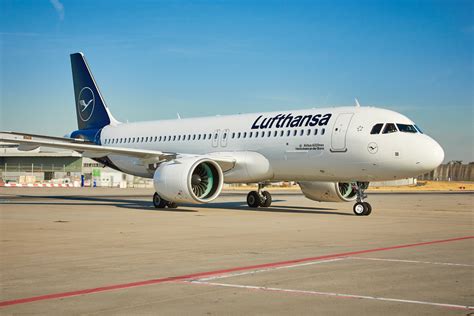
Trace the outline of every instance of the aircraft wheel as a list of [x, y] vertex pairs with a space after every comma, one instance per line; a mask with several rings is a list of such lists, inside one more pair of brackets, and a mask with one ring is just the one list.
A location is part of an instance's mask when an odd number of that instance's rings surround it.
[[155, 192], [153, 196], [153, 204], [155, 208], [165, 208], [168, 203], [169, 202], [163, 199]]
[[363, 215], [367, 216], [371, 214], [372, 209], [371, 205], [367, 202], [363, 202], [363, 203], [365, 206], [366, 210], [364, 214]]
[[167, 205], [168, 208], [176, 208], [178, 207], [177, 203], [173, 202], [168, 202]]
[[247, 198], [247, 203], [249, 207], [256, 208], [260, 206], [260, 197], [257, 191], [252, 191], [248, 193]]
[[354, 204], [353, 209], [354, 214], [358, 216], [364, 216], [367, 210], [367, 206], [362, 202], [358, 202]]
[[272, 198], [271, 194], [267, 191], [262, 191], [261, 194], [262, 192], [263, 199], [261, 199], [260, 204], [259, 206], [264, 207], [270, 207], [270, 206], [272, 202]]

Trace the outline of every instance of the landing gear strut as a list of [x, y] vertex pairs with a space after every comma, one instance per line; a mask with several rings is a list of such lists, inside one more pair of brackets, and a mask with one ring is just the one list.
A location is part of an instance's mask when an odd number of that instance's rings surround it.
[[173, 208], [177, 208], [177, 204], [175, 202], [171, 202], [164, 199], [159, 196], [158, 193], [155, 192], [153, 196], [153, 204], [155, 208], [166, 208], [164, 207]]
[[353, 205], [353, 210], [356, 216], [366, 216], [371, 214], [372, 209], [371, 205], [367, 202], [364, 202], [364, 199], [368, 197], [367, 196], [364, 192], [368, 187], [368, 182], [356, 182], [358, 183], [354, 184], [353, 188], [356, 192], [357, 196], [356, 200], [358, 201]]
[[248, 206], [253, 208], [262, 207], [268, 207], [272, 204], [272, 199], [271, 194], [267, 191], [263, 191], [261, 190], [265, 187], [265, 183], [259, 183], [258, 186], [258, 190], [249, 192], [247, 196], [247, 202]]

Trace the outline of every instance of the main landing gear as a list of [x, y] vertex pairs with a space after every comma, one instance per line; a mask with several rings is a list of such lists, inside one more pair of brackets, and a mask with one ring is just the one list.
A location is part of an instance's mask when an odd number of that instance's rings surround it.
[[164, 199], [163, 199], [155, 192], [153, 196], [153, 204], [155, 208], [166, 208], [164, 207], [173, 208], [177, 208], [177, 204], [174, 202], [170, 202]]
[[258, 185], [258, 190], [249, 192], [247, 196], [247, 202], [248, 206], [253, 208], [262, 207], [268, 207], [272, 204], [272, 199], [271, 194], [267, 191], [262, 191], [266, 184], [260, 183]]
[[367, 202], [364, 202], [364, 199], [368, 197], [367, 196], [364, 192], [368, 187], [368, 182], [356, 182], [358, 183], [354, 184], [353, 188], [356, 192], [357, 196], [356, 200], [357, 200], [353, 207], [353, 212], [358, 216], [366, 216], [371, 214], [372, 209], [371, 205]]

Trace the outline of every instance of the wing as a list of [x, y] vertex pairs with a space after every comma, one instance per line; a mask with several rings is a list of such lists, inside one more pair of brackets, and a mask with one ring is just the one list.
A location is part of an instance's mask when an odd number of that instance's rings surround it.
[[[141, 159], [145, 164], [154, 163], [158, 163], [171, 160], [185, 156], [198, 156], [188, 154], [131, 148], [104, 146], [78, 139], [74, 139], [63, 137], [54, 137], [35, 134], [31, 134], [14, 132], [0, 132], [0, 142], [19, 144], [19, 150], [27, 151], [36, 149], [42, 146], [45, 147], [65, 149], [76, 151], [89, 158], [100, 158], [109, 155], [117, 155], [133, 157]], [[231, 156], [225, 155], [216, 157], [209, 157], [217, 162], [222, 168], [224, 172], [231, 169], [235, 166], [236, 159]]]
[[19, 150], [31, 150], [42, 146], [47, 147], [73, 150], [83, 154], [85, 156], [92, 158], [97, 158], [106, 156], [111, 154], [128, 156], [146, 159], [151, 158], [157, 158], [161, 160], [169, 160], [177, 155], [173, 153], [165, 153], [160, 151], [129, 148], [103, 146], [80, 139], [76, 139], [46, 136], [33, 134], [28, 134], [12, 132], [2, 132], [0, 135], [0, 142], [13, 143], [19, 144]]

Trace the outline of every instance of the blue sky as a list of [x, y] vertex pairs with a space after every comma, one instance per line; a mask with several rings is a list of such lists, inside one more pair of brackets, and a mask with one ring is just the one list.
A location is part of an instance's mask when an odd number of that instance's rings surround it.
[[1, 92], [0, 129], [62, 135], [76, 128], [73, 91], [69, 60], [69, 53], [80, 51], [84, 52], [108, 105], [117, 119], [127, 121], [174, 118], [177, 111], [184, 117], [293, 109], [325, 106], [352, 105], [356, 96], [362, 105], [380, 106], [398, 111], [410, 117], [430, 135], [439, 141], [446, 151], [446, 160], [474, 161], [474, 94], [473, 71], [474, 1], [206, 1], [84, 1], [48, 0], [20, 1], [0, 0], [0, 86]]

